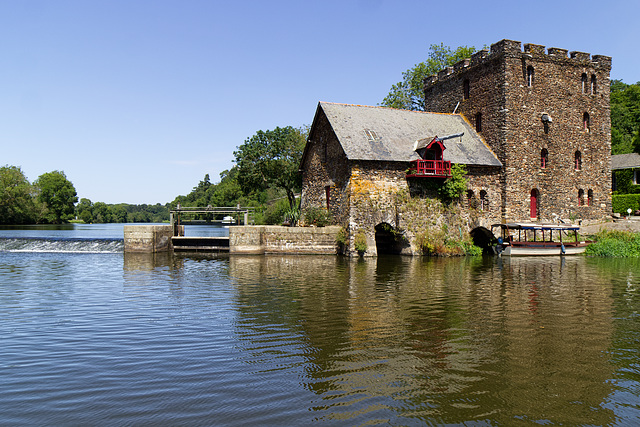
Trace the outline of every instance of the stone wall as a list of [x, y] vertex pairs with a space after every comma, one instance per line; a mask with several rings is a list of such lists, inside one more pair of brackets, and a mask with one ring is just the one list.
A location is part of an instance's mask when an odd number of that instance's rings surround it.
[[319, 227], [295, 227], [273, 226], [237, 226], [229, 228], [230, 254], [333, 254], [337, 254], [337, 247], [336, 236], [341, 227], [337, 226]]
[[[324, 113], [320, 109], [314, 127], [314, 133], [310, 136], [307, 144], [302, 167], [302, 180], [303, 184], [301, 198], [301, 209], [312, 207], [328, 208], [335, 222], [341, 224], [348, 222], [349, 204], [349, 196], [347, 188], [350, 175], [350, 166], [345, 154]], [[327, 189], [329, 199], [327, 203]]]
[[[491, 50], [478, 52], [468, 60], [462, 61], [425, 80], [425, 97], [428, 110], [451, 113], [459, 101], [458, 110], [473, 123], [504, 165], [502, 177], [502, 217], [506, 220], [529, 220], [532, 189], [538, 190], [538, 220], [548, 221], [575, 216], [587, 220], [597, 220], [611, 213], [609, 77], [611, 58], [604, 56], [553, 48], [525, 43], [523, 50], [520, 42], [504, 40], [491, 46]], [[541, 153], [543, 149], [548, 151], [547, 163], [542, 167]], [[576, 168], [576, 152], [580, 152], [581, 166]], [[584, 125], [585, 112], [588, 116], [588, 127]], [[577, 200], [579, 192], [584, 195], [582, 201]], [[594, 196], [588, 199], [589, 189]], [[468, 97], [464, 91], [468, 84]]]

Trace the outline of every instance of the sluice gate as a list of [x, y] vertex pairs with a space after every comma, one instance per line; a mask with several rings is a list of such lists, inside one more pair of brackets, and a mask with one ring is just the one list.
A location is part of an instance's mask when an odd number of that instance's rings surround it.
[[229, 252], [229, 237], [196, 237], [174, 236], [172, 238], [172, 245], [174, 252]]

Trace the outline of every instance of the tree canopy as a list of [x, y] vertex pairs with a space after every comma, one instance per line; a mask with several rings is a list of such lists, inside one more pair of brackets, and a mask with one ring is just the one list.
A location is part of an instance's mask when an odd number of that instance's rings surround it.
[[468, 58], [476, 51], [476, 47], [460, 46], [454, 49], [441, 43], [440, 45], [434, 44], [430, 45], [427, 59], [402, 73], [403, 79], [391, 87], [389, 94], [385, 97], [380, 105], [394, 108], [423, 111], [425, 110], [423, 85], [423, 81], [426, 77], [436, 74], [446, 66], [450, 66], [463, 59]]
[[619, 80], [611, 80], [611, 87], [610, 102], [611, 112], [612, 154], [624, 154], [634, 152], [640, 153], [640, 82], [633, 84], [626, 84]]
[[253, 136], [249, 138], [234, 152], [235, 162], [238, 168], [238, 183], [243, 192], [250, 194], [254, 191], [260, 191], [270, 187], [284, 189], [291, 208], [295, 208], [295, 192], [301, 190], [301, 178], [298, 170], [308, 131], [287, 126], [283, 128], [277, 127], [273, 130], [259, 131]]
[[21, 224], [32, 223], [36, 221], [35, 214], [36, 211], [33, 198], [31, 185], [19, 167], [6, 165], [0, 168], [0, 223], [5, 224]]
[[45, 209], [44, 217], [47, 222], [54, 223], [66, 222], [74, 217], [75, 209], [75, 204], [78, 200], [76, 190], [72, 183], [68, 180], [63, 171], [55, 171], [41, 174], [33, 184], [37, 189], [37, 200], [45, 205]]

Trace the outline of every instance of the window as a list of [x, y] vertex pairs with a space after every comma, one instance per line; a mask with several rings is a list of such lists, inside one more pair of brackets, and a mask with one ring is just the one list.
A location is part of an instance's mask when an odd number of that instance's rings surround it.
[[330, 186], [325, 186], [326, 203], [326, 207], [329, 211], [330, 207]]
[[470, 93], [470, 83], [468, 79], [465, 79], [463, 82], [463, 99], [469, 99]]
[[545, 148], [544, 147], [541, 151], [541, 168], [546, 168], [548, 163], [548, 150]]
[[532, 87], [533, 86], [534, 78], [534, 69], [532, 66], [528, 66], [527, 68], [527, 72], [526, 81], [528, 87]]
[[579, 189], [578, 192], [578, 206], [583, 206], [584, 204], [584, 191], [583, 189]]
[[473, 190], [468, 190], [467, 193], [467, 204], [469, 208], [473, 208], [477, 207], [476, 204], [475, 195]]
[[581, 153], [580, 151], [576, 151], [575, 154], [575, 170], [581, 170], [582, 168], [582, 160]]
[[588, 113], [586, 112], [584, 112], [583, 117], [583, 127], [585, 131], [589, 132], [590, 130], [590, 117]]
[[479, 194], [480, 194], [480, 210], [484, 211], [484, 210], [488, 209], [488, 206], [487, 193], [485, 190], [481, 190]]
[[633, 172], [633, 176], [632, 181], [634, 185], [638, 185], [640, 182], [640, 178], [639, 169], [634, 169]]
[[586, 93], [587, 89], [587, 74], [585, 73], [583, 73], [581, 79], [581, 90], [583, 94]]
[[475, 122], [476, 132], [482, 132], [482, 115], [481, 113], [477, 113], [475, 116]]
[[587, 193], [587, 206], [593, 206], [593, 190], [591, 189], [589, 189]]
[[596, 94], [596, 75], [592, 75], [591, 78], [591, 93], [592, 95]]

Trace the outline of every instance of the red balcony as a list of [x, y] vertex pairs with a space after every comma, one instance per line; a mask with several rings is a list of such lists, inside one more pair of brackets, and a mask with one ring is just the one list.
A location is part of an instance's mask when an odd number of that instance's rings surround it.
[[411, 162], [410, 168], [407, 173], [407, 178], [422, 177], [428, 177], [447, 178], [451, 177], [451, 162], [442, 160], [425, 160], [419, 159]]

